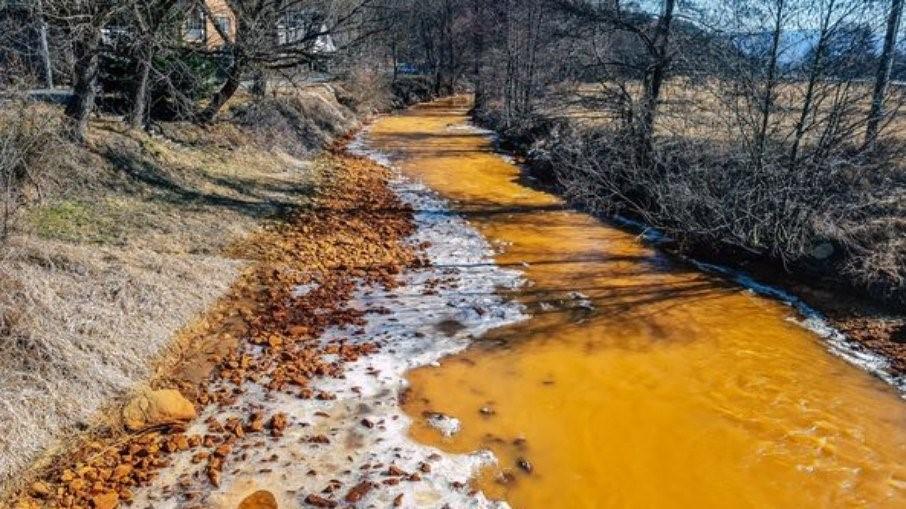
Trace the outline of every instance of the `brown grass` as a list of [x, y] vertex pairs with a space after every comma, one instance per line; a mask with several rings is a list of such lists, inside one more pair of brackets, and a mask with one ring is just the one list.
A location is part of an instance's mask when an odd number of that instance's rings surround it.
[[[390, 288], [397, 283], [395, 276], [405, 267], [423, 264], [415, 248], [404, 241], [413, 231], [412, 209], [402, 204], [387, 184], [390, 172], [369, 160], [336, 153], [317, 158], [315, 163], [329, 177], [317, 194], [314, 206], [304, 207], [244, 237], [229, 249], [252, 261], [223, 298], [174, 343], [176, 351], [160, 364], [153, 386], [177, 387], [199, 407], [228, 408], [237, 395], [221, 383], [227, 380], [239, 386], [246, 380], [268, 380], [262, 388], [268, 393], [286, 393], [301, 398], [330, 398], [329, 393], [315, 392], [309, 380], [342, 376], [343, 364], [379, 348], [374, 342], [351, 345], [341, 338], [324, 343], [320, 335], [329, 327], [361, 325], [364, 312], [347, 307], [359, 284], [374, 284]], [[111, 494], [123, 501], [131, 501], [135, 488], [146, 485], [172, 454], [189, 449], [207, 459], [205, 472], [210, 482], [217, 486], [220, 472], [230, 468], [229, 459], [217, 452], [223, 447], [239, 448], [263, 438], [262, 432], [283, 433], [278, 414], [269, 417], [254, 411], [243, 417], [221, 412], [207, 422], [207, 433], [187, 435], [183, 425], [159, 426], [132, 433], [119, 428], [116, 421], [82, 436], [79, 442], [32, 471], [39, 482], [13, 497], [16, 507], [85, 507], [99, 493]], [[130, 465], [129, 474], [122, 476], [102, 475], [121, 465]], [[293, 295], [299, 284], [315, 284], [315, 289], [304, 295]]]
[[[0, 249], [0, 416], [5, 432], [0, 438], [0, 484], [4, 484], [56, 440], [89, 426], [102, 404], [122, 395], [149, 376], [153, 359], [166, 355], [173, 335], [223, 293], [247, 261], [224, 254], [224, 246], [255, 228], [262, 220], [305, 204], [319, 183], [321, 168], [278, 145], [262, 146], [246, 131], [226, 121], [204, 128], [186, 124], [166, 124], [154, 135], [126, 131], [117, 122], [97, 120], [86, 148], [66, 143], [47, 148], [60, 152], [62, 164], [56, 171], [55, 184], [47, 186], [42, 200], [34, 201], [17, 215], [12, 236]], [[304, 100], [330, 103], [328, 94]], [[330, 107], [345, 111], [334, 99]]]

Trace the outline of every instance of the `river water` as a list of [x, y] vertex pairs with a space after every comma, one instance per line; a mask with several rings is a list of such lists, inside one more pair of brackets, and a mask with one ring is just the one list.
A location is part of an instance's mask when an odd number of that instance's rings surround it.
[[[465, 351], [407, 374], [411, 385], [403, 406], [414, 422], [409, 435], [417, 441], [455, 454], [491, 450], [499, 463], [484, 470], [475, 484], [488, 496], [521, 508], [584, 507], [906, 507], [906, 406], [895, 389], [830, 352], [826, 341], [798, 323], [794, 309], [665, 257], [636, 236], [565, 207], [557, 197], [523, 186], [518, 168], [494, 152], [489, 136], [467, 125], [465, 98], [420, 107], [376, 122], [368, 136], [369, 147], [387, 153], [405, 177], [422, 182], [447, 199], [496, 250], [496, 264], [523, 271], [526, 284], [504, 296], [523, 304], [530, 319], [486, 333]], [[462, 425], [449, 437], [428, 422], [438, 415], [455, 416]]]

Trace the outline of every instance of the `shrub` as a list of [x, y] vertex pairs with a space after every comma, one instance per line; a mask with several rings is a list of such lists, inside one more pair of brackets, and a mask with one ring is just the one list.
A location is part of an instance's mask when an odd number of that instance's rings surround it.
[[[153, 63], [153, 69], [148, 88], [148, 104], [152, 118], [163, 120], [185, 119], [191, 116], [196, 102], [209, 97], [213, 94], [222, 78], [224, 66], [222, 59], [192, 52], [176, 51], [156, 56]], [[123, 114], [131, 108], [136, 81], [137, 62], [127, 49], [114, 46], [102, 53], [99, 77], [99, 83], [107, 95], [102, 104], [109, 110]]]
[[324, 87], [320, 90], [316, 90], [312, 87], [300, 93], [286, 96], [264, 98], [246, 103], [233, 108], [231, 112], [231, 121], [253, 134], [259, 144], [268, 147], [279, 147], [292, 154], [305, 155], [322, 148], [336, 138], [351, 130], [356, 124], [355, 115], [336, 100], [331, 89]]
[[17, 99], [5, 103], [0, 116], [0, 240], [6, 239], [17, 209], [32, 195], [40, 194], [46, 178], [46, 170], [59, 150], [55, 147], [61, 143], [59, 123], [56, 116], [48, 113], [45, 108], [39, 108], [22, 99]]

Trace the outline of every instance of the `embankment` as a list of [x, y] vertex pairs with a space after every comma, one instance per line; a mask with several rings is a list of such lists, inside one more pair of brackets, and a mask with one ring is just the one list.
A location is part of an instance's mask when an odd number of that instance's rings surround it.
[[[188, 359], [202, 360], [190, 378], [203, 377], [212, 365], [202, 359], [224, 355], [232, 342], [225, 335], [201, 342], [198, 336], [224, 317], [215, 311], [257, 262], [258, 251], [242, 248], [243, 242], [315, 203], [336, 177], [336, 162], [322, 154], [323, 149], [358, 126], [360, 117], [431, 97], [417, 79], [391, 88], [335, 84], [313, 86], [261, 100], [240, 95], [216, 123], [203, 127], [183, 122], [156, 123], [151, 133], [130, 131], [115, 119], [93, 119], [87, 145], [77, 145], [55, 135], [61, 113], [56, 107], [32, 104], [24, 107], [49, 134], [32, 166], [34, 189], [29, 189], [10, 220], [10, 235], [0, 246], [0, 416], [5, 432], [0, 439], [0, 485], [7, 491], [23, 484], [22, 470], [41, 456], [48, 466], [61, 443], [74, 444], [73, 437], [112, 436], [123, 431], [117, 410], [127, 396], [148, 386], [169, 386], [173, 367]], [[3, 129], [20, 129], [8, 115], [0, 123]]]

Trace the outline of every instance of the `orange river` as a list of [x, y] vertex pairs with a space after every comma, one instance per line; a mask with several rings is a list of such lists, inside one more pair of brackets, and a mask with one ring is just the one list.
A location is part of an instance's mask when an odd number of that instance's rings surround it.
[[[410, 433], [417, 440], [451, 452], [493, 451], [500, 462], [477, 477], [476, 488], [517, 508], [812, 507], [906, 507], [906, 405], [893, 388], [829, 352], [822, 339], [797, 323], [793, 309], [664, 256], [632, 234], [565, 207], [558, 197], [521, 185], [519, 168], [495, 154], [487, 136], [467, 128], [466, 97], [419, 107], [375, 122], [370, 135], [369, 147], [389, 153], [404, 175], [427, 184], [445, 198], [497, 249], [497, 263], [522, 270], [528, 283], [508, 296], [523, 303], [532, 318], [487, 334], [466, 351], [410, 373], [405, 409], [416, 421]], [[446, 438], [421, 418], [431, 411], [460, 418], [461, 432]]]

